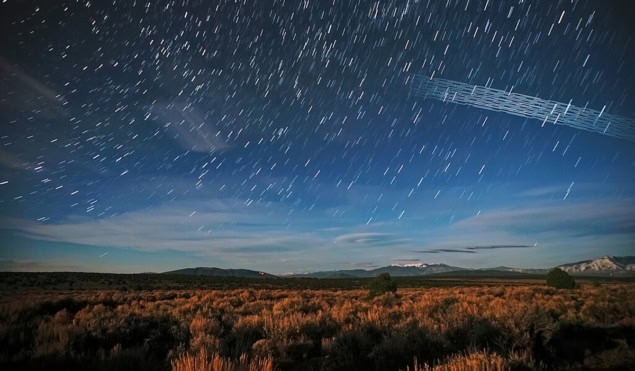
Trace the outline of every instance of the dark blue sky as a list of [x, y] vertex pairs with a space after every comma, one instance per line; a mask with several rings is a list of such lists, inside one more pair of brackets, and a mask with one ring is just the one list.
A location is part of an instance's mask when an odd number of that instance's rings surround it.
[[[378, 266], [406, 262], [439, 262], [468, 267], [508, 266], [543, 267], [606, 255], [633, 255], [635, 237], [635, 144], [629, 141], [501, 113], [413, 97], [409, 91], [413, 73], [439, 77], [591, 108], [634, 119], [635, 51], [629, 2], [558, 1], [312, 1], [7, 2], [0, 4], [0, 240], [0, 270], [162, 271], [187, 266], [242, 267], [277, 273]], [[475, 246], [498, 246], [490, 249], [469, 249]]]

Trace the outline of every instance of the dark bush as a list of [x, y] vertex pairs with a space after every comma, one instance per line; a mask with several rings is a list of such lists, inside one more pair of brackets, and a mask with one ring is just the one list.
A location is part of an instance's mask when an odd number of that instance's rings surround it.
[[374, 362], [370, 357], [373, 348], [382, 342], [384, 335], [380, 330], [369, 325], [368, 327], [355, 331], [344, 332], [337, 336], [325, 359], [324, 369], [333, 370], [368, 370], [373, 369]]
[[385, 272], [378, 275], [370, 284], [370, 288], [369, 295], [372, 297], [378, 296], [389, 292], [396, 293], [397, 289], [396, 283], [392, 279], [389, 273]]
[[560, 289], [571, 289], [575, 287], [575, 282], [573, 278], [567, 273], [559, 268], [553, 268], [547, 275], [546, 282], [548, 286]]
[[239, 328], [235, 327], [226, 335], [223, 344], [224, 345], [221, 350], [221, 355], [233, 358], [238, 358], [243, 354], [248, 354], [250, 351], [254, 343], [264, 337], [264, 330], [259, 327], [248, 326]]
[[395, 333], [385, 336], [382, 342], [374, 347], [369, 356], [372, 361], [375, 370], [392, 370], [403, 369], [412, 364], [414, 357], [421, 362], [431, 363], [438, 359], [442, 359], [448, 355], [448, 350], [440, 340], [432, 336], [429, 331], [423, 328], [412, 328], [403, 332]]
[[477, 318], [471, 317], [464, 325], [451, 328], [445, 335], [451, 348], [456, 351], [461, 351], [471, 349], [487, 349], [500, 351], [500, 343], [504, 341], [504, 330], [494, 325], [490, 320], [483, 318]]

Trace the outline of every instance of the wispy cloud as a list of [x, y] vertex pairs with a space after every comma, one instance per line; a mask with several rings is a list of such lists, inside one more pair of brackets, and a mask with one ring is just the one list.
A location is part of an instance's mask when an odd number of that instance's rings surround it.
[[434, 248], [422, 250], [413, 250], [409, 252], [416, 253], [425, 253], [429, 254], [448, 253], [463, 253], [472, 254], [477, 252], [477, 250], [507, 249], [528, 248], [537, 246], [535, 245], [489, 245], [485, 246], [471, 246], [456, 248]]
[[623, 189], [616, 190], [616, 188], [606, 184], [607, 183], [593, 182], [575, 182], [575, 184], [567, 183], [554, 184], [543, 186], [527, 188], [517, 193], [515, 195], [533, 202], [544, 200], [562, 200], [570, 189], [571, 186], [576, 197], [583, 197], [591, 195], [595, 198], [604, 194], [624, 193]]
[[[422, 244], [428, 248], [415, 250], [425, 254], [446, 254], [443, 259], [449, 263], [466, 266], [489, 266], [499, 264], [535, 266], [544, 266], [544, 261], [564, 262], [596, 255], [599, 247], [603, 248], [603, 253], [625, 254], [635, 242], [635, 201], [631, 198], [623, 199], [602, 199], [590, 201], [571, 201], [555, 200], [516, 205], [515, 207], [494, 209], [461, 219], [450, 225], [430, 230], [422, 239]], [[518, 262], [510, 262], [509, 259], [522, 259], [522, 264]], [[539, 248], [540, 252], [533, 253], [532, 248]]]
[[6, 87], [7, 92], [11, 91], [11, 94], [3, 94], [6, 99], [0, 100], [0, 105], [4, 112], [25, 110], [24, 111], [36, 112], [43, 117], [49, 118], [53, 117], [64, 116], [67, 114], [63, 107], [67, 102], [62, 95], [57, 92], [36, 78], [23, 71], [20, 67], [1, 57], [0, 58], [0, 76], [3, 80], [3, 91]]
[[352, 265], [358, 268], [375, 268], [379, 266], [373, 262], [356, 262]]
[[413, 250], [409, 252], [416, 253], [434, 254], [443, 253], [463, 253], [472, 254], [476, 253], [475, 251], [459, 249], [428, 249], [424, 250]]
[[550, 198], [556, 196], [562, 196], [566, 192], [568, 185], [563, 184], [561, 185], [553, 185], [541, 187], [538, 187], [527, 189], [518, 193], [518, 196], [530, 198]]
[[474, 246], [464, 247], [464, 249], [469, 250], [483, 250], [502, 249], [510, 249], [523, 248], [527, 248], [536, 247], [536, 245], [491, 245], [487, 246]]
[[211, 122], [209, 118], [203, 116], [193, 105], [180, 102], [172, 102], [170, 103], [159, 103], [155, 104], [148, 109], [148, 113], [149, 117], [163, 128], [169, 136], [170, 136], [186, 150], [205, 153], [229, 148], [230, 146], [220, 138], [220, 133]]
[[410, 240], [390, 233], [366, 232], [361, 232], [357, 233], [350, 233], [337, 236], [334, 240], [334, 244], [343, 245], [351, 247], [356, 246], [360, 247], [383, 246], [397, 246], [406, 244], [410, 242]]
[[536, 235], [553, 230], [557, 230], [563, 233], [593, 233], [600, 230], [604, 232], [614, 231], [635, 231], [635, 201], [631, 199], [607, 201], [601, 200], [589, 202], [570, 203], [566, 202], [555, 202], [521, 208], [500, 209], [487, 212], [461, 220], [451, 226], [453, 231], [491, 231], [495, 230], [514, 231], [521, 230]]
[[391, 260], [396, 263], [417, 263], [421, 261], [420, 259], [416, 258], [395, 258]]
[[5, 218], [1, 224], [3, 229], [15, 230], [32, 239], [108, 247], [122, 247], [150, 251], [173, 250], [191, 252], [202, 254], [211, 253], [236, 254], [273, 253], [314, 248], [328, 244], [326, 240], [318, 237], [312, 233], [285, 229], [283, 224], [270, 216], [279, 212], [274, 206], [270, 208], [256, 205], [247, 206], [238, 200], [228, 199], [220, 199], [194, 204], [180, 203], [136, 211], [104, 219], [68, 218], [63, 222], [52, 224], [45, 224], [24, 220]]
[[35, 167], [35, 165], [28, 161], [23, 160], [18, 156], [8, 151], [0, 150], [0, 166], [12, 169], [21, 170], [26, 170], [31, 169]]
[[[152, 252], [175, 251], [186, 253], [190, 256], [205, 257], [234, 266], [252, 266], [267, 270], [262, 264], [270, 264], [269, 269], [281, 265], [315, 269], [321, 264], [328, 269], [338, 266], [354, 266], [370, 268], [393, 261], [406, 263], [419, 262], [418, 258], [425, 254], [435, 257], [440, 262], [461, 266], [519, 265], [508, 260], [522, 257], [522, 262], [532, 266], [542, 266], [541, 261], [562, 259], [566, 261], [588, 257], [589, 252], [597, 251], [597, 246], [607, 246], [608, 251], [625, 250], [634, 243], [635, 217], [632, 198], [615, 201], [533, 203], [528, 207], [491, 209], [448, 225], [414, 228], [425, 224], [418, 220], [413, 222], [361, 225], [356, 221], [333, 219], [326, 213], [294, 211], [291, 218], [290, 208], [282, 203], [247, 203], [242, 199], [218, 198], [180, 201], [99, 219], [71, 216], [54, 223], [40, 223], [19, 219], [0, 219], [0, 229], [12, 230], [31, 239], [96, 246], [101, 248], [116, 247]], [[363, 254], [363, 261], [351, 262], [350, 255]], [[540, 254], [531, 253], [533, 247], [540, 248]]]

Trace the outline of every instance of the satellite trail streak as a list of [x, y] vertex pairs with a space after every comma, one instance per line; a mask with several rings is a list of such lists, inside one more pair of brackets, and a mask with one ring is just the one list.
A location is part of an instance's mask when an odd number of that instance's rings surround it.
[[635, 119], [605, 113], [606, 106], [599, 111], [566, 103], [558, 102], [481, 86], [467, 84], [439, 78], [432, 78], [422, 75], [415, 75], [411, 87], [411, 91], [415, 96], [437, 100], [507, 113], [523, 117], [540, 120], [543, 126], [546, 122], [570, 126], [578, 129], [595, 132], [614, 137], [635, 141]]

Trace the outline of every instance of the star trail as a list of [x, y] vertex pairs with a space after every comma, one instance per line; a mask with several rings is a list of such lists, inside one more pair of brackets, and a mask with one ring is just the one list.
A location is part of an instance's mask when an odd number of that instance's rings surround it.
[[467, 267], [497, 266], [543, 267], [605, 255], [629, 255], [635, 240], [635, 149], [632, 141], [581, 130], [565, 125], [542, 124], [530, 114], [519, 115], [418, 97], [411, 89], [418, 75], [558, 102], [569, 103], [631, 122], [635, 119], [635, 51], [632, 28], [633, 10], [629, 2], [453, 0], [435, 1], [271, 1], [3, 1], [0, 11], [0, 270], [162, 271], [191, 265], [258, 269], [273, 273], [351, 268], [363, 263], [385, 265], [400, 261], [440, 262]]

